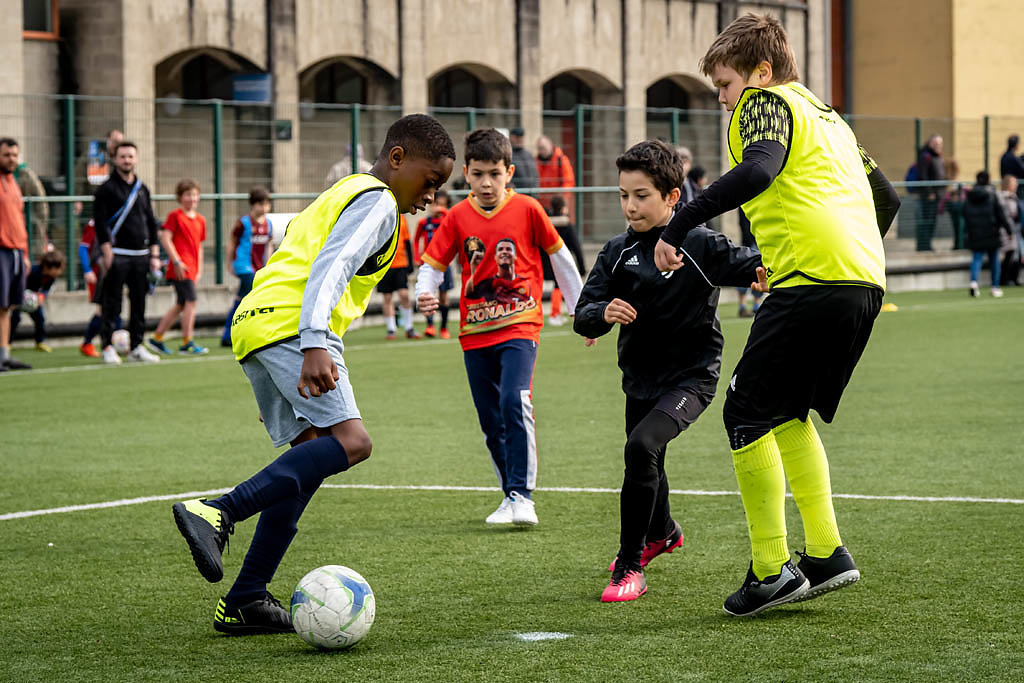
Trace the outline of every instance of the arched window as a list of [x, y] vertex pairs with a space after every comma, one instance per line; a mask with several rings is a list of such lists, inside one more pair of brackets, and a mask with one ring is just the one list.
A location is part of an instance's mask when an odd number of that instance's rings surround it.
[[439, 107], [475, 107], [479, 108], [484, 106], [484, 88], [481, 80], [463, 68], [456, 67], [445, 71], [439, 74], [432, 79], [430, 87], [430, 106]]
[[593, 93], [591, 88], [578, 78], [570, 74], [561, 74], [549, 80], [543, 85], [543, 108], [549, 110], [556, 110], [560, 111], [573, 109], [578, 104], [588, 105], [593, 103]]

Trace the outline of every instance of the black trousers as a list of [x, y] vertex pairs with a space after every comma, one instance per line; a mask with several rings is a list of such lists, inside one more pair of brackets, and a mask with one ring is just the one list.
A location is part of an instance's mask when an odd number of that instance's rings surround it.
[[669, 536], [673, 528], [669, 505], [669, 487], [664, 467], [667, 443], [681, 432], [679, 424], [665, 412], [655, 409], [656, 400], [645, 401], [627, 397], [625, 414], [627, 441], [624, 451], [625, 467], [622, 490], [620, 496], [620, 544], [619, 557], [628, 564], [638, 567], [645, 542], [649, 540], [659, 540]]
[[112, 266], [103, 279], [101, 299], [102, 317], [100, 334], [103, 348], [110, 344], [116, 321], [120, 316], [122, 308], [123, 288], [127, 284], [129, 293], [130, 313], [129, 330], [132, 350], [143, 341], [146, 298], [149, 288], [148, 276], [149, 256], [128, 256], [115, 254]]

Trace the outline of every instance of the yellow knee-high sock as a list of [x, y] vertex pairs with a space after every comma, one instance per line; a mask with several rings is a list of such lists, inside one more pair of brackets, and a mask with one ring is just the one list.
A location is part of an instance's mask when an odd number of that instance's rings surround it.
[[770, 432], [753, 443], [732, 452], [735, 472], [746, 515], [752, 552], [752, 569], [758, 580], [777, 573], [790, 556], [786, 539], [785, 502], [785, 477], [778, 447], [773, 434]]
[[838, 546], [842, 545], [833, 506], [828, 462], [824, 447], [809, 417], [806, 421], [793, 420], [777, 427], [773, 430], [789, 486], [799, 509], [805, 534], [806, 552], [813, 557], [829, 557]]

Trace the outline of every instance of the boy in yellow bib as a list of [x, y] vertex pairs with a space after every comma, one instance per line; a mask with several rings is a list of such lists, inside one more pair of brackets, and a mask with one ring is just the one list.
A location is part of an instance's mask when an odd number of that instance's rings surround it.
[[387, 272], [398, 248], [399, 215], [424, 209], [450, 175], [455, 157], [453, 142], [439, 122], [426, 115], [405, 116], [389, 128], [383, 148], [369, 173], [351, 175], [336, 182], [289, 223], [284, 239], [237, 308], [230, 328], [233, 350], [252, 385], [262, 419], [275, 447], [289, 443], [292, 447], [264, 469], [217, 499], [183, 501], [172, 506], [175, 519], [191, 550], [197, 568], [207, 581], [218, 582], [223, 576], [221, 554], [235, 523], [262, 513], [236, 582], [216, 606], [214, 629], [232, 634], [292, 631], [289, 613], [266, 589], [297, 529], [297, 520], [322, 481], [370, 457], [371, 441], [362, 424], [344, 363], [342, 336], [353, 320], [364, 313], [374, 287]]
[[[808, 414], [813, 408], [826, 423], [833, 419], [842, 394], [863, 351], [880, 308], [885, 287], [883, 238], [900, 206], [895, 192], [841, 117], [799, 82], [793, 53], [781, 24], [773, 17], [748, 14], [733, 21], [715, 40], [699, 65], [718, 90], [720, 102], [732, 113], [728, 136], [731, 170], [676, 214], [655, 250], [655, 262], [662, 271], [685, 266], [677, 250], [688, 230], [720, 213], [742, 206], [760, 250], [771, 290], [754, 319], [745, 350], [729, 383], [723, 414], [751, 539], [752, 561], [742, 587], [725, 600], [724, 610], [731, 615], [748, 616], [780, 604], [811, 598], [856, 582], [861, 575], [839, 535], [833, 507], [827, 456]], [[806, 547], [797, 566], [789, 560], [784, 503], [787, 478], [803, 522]]]

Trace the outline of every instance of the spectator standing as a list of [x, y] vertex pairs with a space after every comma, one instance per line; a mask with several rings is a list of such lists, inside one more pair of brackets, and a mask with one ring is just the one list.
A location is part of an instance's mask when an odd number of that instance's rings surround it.
[[[31, 207], [32, 217], [32, 226], [38, 239], [37, 251], [41, 254], [53, 249], [54, 247], [50, 240], [48, 232], [50, 213], [49, 202], [33, 202]], [[37, 174], [24, 162], [20, 162], [14, 173], [23, 197], [46, 197], [46, 191]]]
[[1011, 284], [1016, 286], [1020, 284], [1019, 280], [1021, 268], [1021, 253], [1019, 249], [1019, 239], [1021, 235], [1021, 208], [1018, 196], [1018, 179], [1012, 175], [1002, 176], [1000, 189], [998, 196], [1010, 227], [1009, 231], [1003, 234], [1002, 247], [1002, 258], [1000, 284], [1004, 285]]
[[10, 357], [11, 313], [23, 303], [27, 272], [30, 263], [27, 252], [28, 240], [24, 219], [23, 198], [13, 174], [19, 163], [19, 149], [17, 141], [10, 138], [0, 138], [0, 371], [23, 369], [31, 369], [30, 365]]
[[179, 207], [170, 213], [159, 234], [160, 240], [169, 257], [169, 263], [166, 277], [175, 290], [176, 302], [164, 315], [148, 343], [157, 352], [168, 356], [171, 352], [164, 342], [164, 336], [181, 316], [182, 342], [178, 352], [184, 355], [204, 355], [209, 350], [196, 344], [193, 339], [197, 302], [196, 283], [201, 279], [203, 260], [202, 242], [206, 239], [206, 220], [197, 210], [200, 196], [199, 184], [191, 179], [182, 179], [175, 188]]
[[[573, 169], [569, 159], [560, 147], [555, 146], [549, 137], [542, 135], [537, 142], [537, 167], [539, 183], [539, 187], [546, 188], [558, 187], [569, 188], [576, 187], [575, 178]], [[545, 210], [549, 212], [551, 208], [551, 199], [556, 196], [562, 197], [566, 204], [571, 206], [571, 193], [542, 193], [538, 198]], [[570, 220], [573, 214], [570, 210]]]
[[968, 192], [964, 210], [967, 247], [972, 250], [973, 256], [970, 271], [970, 296], [977, 297], [979, 293], [978, 281], [983, 259], [987, 254], [991, 273], [991, 293], [993, 297], [999, 298], [1004, 294], [999, 287], [1001, 266], [999, 258], [999, 252], [1002, 242], [1000, 231], [1010, 232], [1010, 225], [995, 190], [990, 184], [990, 177], [987, 171], [982, 171], [977, 174], [977, 184]]
[[967, 190], [963, 183], [957, 182], [959, 178], [959, 164], [954, 158], [946, 158], [944, 162], [944, 171], [946, 179], [952, 183], [947, 187], [938, 208], [939, 215], [944, 211], [948, 211], [951, 219], [953, 236], [953, 250], [964, 249], [964, 231], [963, 208]]
[[53, 350], [46, 342], [45, 315], [44, 306], [46, 298], [55, 280], [63, 273], [66, 263], [64, 254], [58, 250], [46, 251], [42, 256], [39, 264], [33, 266], [29, 272], [26, 281], [26, 293], [31, 293], [34, 299], [30, 307], [25, 306], [28, 302], [28, 295], [22, 309], [16, 308], [11, 313], [11, 329], [10, 336], [13, 340], [20, 321], [21, 309], [25, 310], [33, 320], [35, 349], [41, 352], [49, 353]]
[[[937, 217], [939, 200], [941, 189], [934, 187], [923, 187], [919, 195], [919, 208], [917, 230], [917, 251], [933, 251], [932, 238], [934, 234]], [[923, 181], [935, 182], [945, 180], [945, 175], [942, 156], [943, 144], [943, 138], [937, 134], [931, 136], [919, 153], [917, 164], [918, 180]]]
[[248, 199], [250, 207], [249, 213], [241, 217], [236, 223], [232, 231], [228, 253], [232, 263], [232, 269], [239, 282], [237, 293], [226, 319], [225, 326], [220, 343], [222, 347], [232, 347], [231, 332], [233, 316], [241, 300], [252, 290], [256, 272], [266, 265], [273, 253], [273, 225], [267, 216], [272, 206], [271, 198], [268, 190], [261, 186], [255, 186], [250, 190]]
[[[676, 151], [682, 161], [682, 165], [684, 180], [688, 175], [691, 169], [693, 158], [692, 152], [688, 147], [682, 146], [677, 146]], [[680, 187], [681, 193], [680, 201], [675, 206], [676, 210], [693, 199], [698, 194], [692, 191], [692, 186], [688, 186], [685, 179], [684, 184]]]
[[537, 162], [533, 155], [524, 147], [525, 130], [521, 127], [512, 127], [509, 132], [509, 138], [512, 145], [512, 162], [515, 168], [513, 182], [515, 189], [526, 188], [530, 189], [540, 187]]
[[1000, 160], [1000, 177], [1012, 176], [1020, 180], [1024, 180], [1024, 157], [1018, 155], [1018, 151], [1020, 139], [1017, 134], [1011, 134], [1007, 140], [1007, 150], [1002, 156]]
[[357, 157], [355, 170], [353, 170], [353, 163], [351, 149], [351, 144], [346, 144], [346, 154], [344, 158], [333, 165], [330, 170], [325, 180], [326, 187], [330, 187], [343, 178], [355, 173], [367, 173], [372, 169], [372, 164], [363, 158], [363, 148], [361, 143], [356, 145], [356, 151]]
[[93, 204], [93, 215], [96, 237], [106, 269], [101, 296], [102, 302], [101, 338], [103, 363], [120, 365], [121, 359], [110, 342], [116, 322], [121, 312], [124, 286], [128, 287], [131, 313], [129, 322], [130, 348], [128, 359], [143, 362], [156, 362], [160, 359], [142, 345], [145, 321], [146, 296], [149, 290], [149, 272], [160, 269], [158, 224], [152, 209], [149, 190], [136, 175], [137, 149], [133, 142], [123, 141], [117, 147], [114, 158], [115, 171], [97, 191]]

